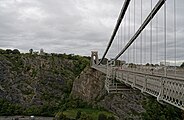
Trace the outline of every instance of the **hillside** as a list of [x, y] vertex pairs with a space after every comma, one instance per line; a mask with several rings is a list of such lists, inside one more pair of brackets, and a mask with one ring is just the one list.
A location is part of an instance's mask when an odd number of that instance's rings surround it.
[[[51, 109], [47, 111], [53, 111], [52, 109], [58, 109], [57, 107], [61, 107], [69, 97], [73, 83], [73, 81], [89, 63], [89, 58], [76, 55], [57, 54], [43, 55], [31, 54], [27, 53], [25, 54], [21, 54], [18, 52], [0, 50], [0, 107], [1, 105], [0, 111], [0, 115], [7, 115], [16, 114], [12, 112], [15, 107], [20, 108], [16, 112], [22, 113], [23, 110], [27, 114], [34, 112], [37, 114], [42, 113], [45, 108]], [[50, 114], [49, 112], [44, 114]]]
[[105, 75], [89, 67], [90, 58], [77, 55], [55, 54], [45, 54], [39, 55], [36, 53], [21, 53], [17, 50], [0, 50], [0, 116], [7, 115], [21, 115], [56, 116], [56, 118], [61, 119], [66, 118], [67, 120], [74, 119], [95, 120], [100, 117], [112, 120], [116, 118], [117, 120], [132, 119], [148, 119], [153, 120], [162, 118], [162, 120], [171, 119], [182, 119], [182, 111], [172, 106], [158, 103], [155, 98], [152, 98], [145, 94], [141, 94], [141, 92], [135, 89], [131, 89], [120, 94], [107, 94], [107, 93], [104, 87]]

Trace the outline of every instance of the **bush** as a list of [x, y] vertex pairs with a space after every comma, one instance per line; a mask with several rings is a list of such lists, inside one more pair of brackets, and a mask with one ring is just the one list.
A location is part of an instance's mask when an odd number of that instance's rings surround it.
[[66, 120], [66, 116], [62, 113], [64, 112], [58, 112], [55, 117], [56, 120]]
[[100, 115], [99, 113], [98, 120], [107, 120], [107, 116], [105, 114], [101, 113]]
[[79, 119], [80, 120], [92, 120], [94, 119], [85, 113], [82, 113]]
[[114, 116], [110, 116], [110, 118], [109, 116], [107, 120], [116, 120]]
[[81, 117], [81, 112], [80, 110], [77, 112], [76, 119], [77, 120]]
[[163, 105], [157, 102], [154, 98], [150, 97], [144, 104], [145, 105], [144, 107], [146, 110], [146, 112], [142, 114], [143, 119], [156, 120], [156, 119], [163, 120], [182, 120], [181, 111], [182, 110], [178, 110], [180, 109], [174, 107], [174, 106], [169, 105], [165, 104], [167, 105]]

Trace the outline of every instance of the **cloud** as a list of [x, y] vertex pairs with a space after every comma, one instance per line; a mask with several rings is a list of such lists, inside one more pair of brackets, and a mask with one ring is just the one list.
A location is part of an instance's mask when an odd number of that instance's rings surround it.
[[[23, 52], [27, 52], [31, 48], [38, 50], [42, 48], [47, 52], [71, 53], [90, 56], [91, 50], [99, 50], [99, 56], [102, 56], [103, 52], [104, 52], [110, 38], [115, 25], [119, 14], [125, 0], [120, 1], [118, 0], [75, 0], [10, 0], [0, 0], [0, 48], [18, 48]], [[133, 34], [134, 28], [133, 2], [132, 0], [130, 10], [130, 23], [128, 23], [129, 16], [127, 11], [126, 18], [127, 19], [126, 24], [127, 28], [124, 30], [125, 22], [125, 18], [123, 21], [122, 26], [122, 34], [119, 29], [119, 42], [123, 43], [121, 46], [117, 47], [117, 40], [115, 40], [111, 49], [107, 57], [114, 57], [117, 53], [119, 47], [119, 51], [124, 47], [124, 38], [126, 38], [126, 44]], [[178, 53], [177, 53], [179, 60], [183, 59], [181, 51], [183, 50], [183, 46], [184, 44], [183, 40], [184, 22], [183, 24], [184, 17], [182, 12], [184, 8], [183, 7], [184, 2], [182, 0], [178, 0], [177, 2], [177, 49]], [[167, 8], [167, 16], [172, 19], [167, 19], [167, 35], [168, 41], [167, 43], [169, 47], [168, 52], [174, 55], [173, 49], [173, 1], [168, 1]], [[160, 54], [160, 60], [162, 60], [163, 52], [163, 7], [157, 16], [158, 16], [158, 30]], [[143, 48], [145, 49], [143, 54], [149, 55], [149, 40], [145, 41], [145, 35], [147, 39], [151, 38], [150, 37], [150, 29], [149, 24], [146, 28], [146, 32], [147, 33], [143, 32]], [[141, 22], [140, 13], [140, 1], [136, 1], [135, 10], [136, 8], [135, 25], [135, 31], [139, 28]], [[150, 1], [146, 0], [143, 0], [143, 21], [150, 11]], [[154, 17], [153, 24], [153, 45], [154, 55], [156, 55], [155, 51], [156, 45], [157, 45], [155, 41], [156, 37], [156, 20]], [[137, 51], [140, 51], [140, 37], [136, 40], [137, 48], [136, 46]], [[153, 7], [157, 2], [159, 0], [153, 0]], [[130, 26], [130, 33], [128, 33], [128, 26]], [[133, 46], [132, 46], [130, 51], [133, 51]], [[139, 60], [140, 55], [137, 55], [137, 56]]]

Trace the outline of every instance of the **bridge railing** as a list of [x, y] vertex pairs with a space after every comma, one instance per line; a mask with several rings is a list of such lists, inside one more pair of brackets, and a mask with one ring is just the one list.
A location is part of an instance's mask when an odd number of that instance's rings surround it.
[[[158, 101], [164, 101], [179, 108], [184, 110], [184, 80], [180, 78], [168, 76], [166, 77], [164, 77], [160, 75], [148, 73], [144, 73], [140, 71], [139, 72], [135, 71], [128, 70], [124, 69], [119, 69], [116, 67], [112, 67], [112, 72], [111, 72], [116, 79], [117, 80], [124, 84], [140, 90], [141, 90], [141, 92], [147, 93], [157, 98]], [[107, 68], [106, 66], [94, 66], [92, 67], [106, 74]], [[109, 81], [108, 84], [110, 84]], [[107, 85], [106, 87], [108, 87]]]

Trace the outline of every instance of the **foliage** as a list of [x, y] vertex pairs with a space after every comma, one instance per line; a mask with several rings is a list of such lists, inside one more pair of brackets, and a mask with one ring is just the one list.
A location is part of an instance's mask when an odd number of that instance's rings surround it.
[[6, 49], [6, 54], [12, 54], [12, 50], [10, 49]]
[[20, 51], [18, 49], [14, 49], [12, 52], [12, 54], [20, 54]]
[[55, 107], [57, 106], [53, 106], [46, 104], [45, 104], [41, 106], [35, 106], [35, 105], [28, 107], [24, 107], [19, 104], [13, 103], [10, 102], [4, 99], [0, 99], [0, 116], [4, 116], [8, 115], [6, 116], [15, 115], [21, 115], [19, 114], [30, 115], [28, 116], [33, 115], [49, 116], [52, 116], [57, 112], [59, 108]]
[[75, 56], [72, 58], [74, 61], [75, 68], [73, 72], [78, 76], [87, 65], [89, 65], [90, 61], [89, 63], [89, 59], [81, 57], [82, 56], [75, 55], [77, 56]]
[[31, 54], [33, 54], [33, 49], [30, 49], [29, 52]]
[[77, 111], [76, 120], [78, 120], [81, 116], [81, 111], [79, 111], [81, 110]]
[[146, 66], [149, 66], [151, 64], [147, 63], [146, 62]]
[[[37, 106], [33, 104], [26, 108], [25, 105], [15, 103], [0, 99], [0, 115], [35, 115], [48, 116], [52, 116], [60, 110], [65, 110], [69, 108], [89, 108], [92, 106], [79, 99], [70, 98], [70, 94], [72, 89], [73, 82], [76, 76], [77, 76], [82, 72], [85, 67], [89, 65], [89, 57], [85, 57], [77, 55], [69, 54], [70, 55], [64, 54], [52, 54], [52, 56], [48, 54], [44, 56], [40, 56], [33, 53], [31, 56], [28, 52], [27, 54], [20, 53], [18, 49], [11, 50], [11, 49], [4, 50], [0, 49], [0, 54], [6, 63], [12, 73], [13, 82], [17, 82], [17, 89], [20, 89], [23, 95], [26, 95], [28, 99], [32, 97], [33, 90], [26, 87], [27, 83], [32, 87], [35, 81], [39, 84], [40, 90], [39, 98], [43, 104]], [[53, 94], [52, 89], [55, 89], [56, 93], [59, 91], [59, 95]], [[41, 61], [43, 61], [43, 65], [40, 65]], [[30, 53], [34, 51], [30, 49]]]
[[100, 115], [99, 113], [98, 120], [107, 120], [107, 116], [101, 113]]
[[101, 113], [100, 115], [99, 113], [98, 120], [115, 120], [115, 117], [113, 116], [108, 116], [103, 113]]
[[144, 102], [144, 106], [146, 110], [146, 112], [142, 114], [143, 119], [148, 120], [148, 119], [151, 120], [155, 120], [159, 119], [160, 120], [182, 120], [181, 115], [181, 111], [177, 108], [174, 107], [170, 105], [163, 105], [159, 103], [153, 98], [152, 97], [148, 99]]
[[114, 115], [112, 113], [101, 110], [89, 108], [78, 108], [74, 109], [70, 109], [63, 111], [63, 114], [67, 116], [65, 117], [71, 118], [69, 119], [84, 120], [98, 120], [99, 116], [101, 116], [102, 114], [107, 117], [106, 118], [105, 120], [114, 120]]
[[4, 99], [0, 99], [0, 116], [13, 115], [17, 115], [22, 113], [22, 107], [20, 105], [11, 103]]
[[6, 51], [2, 49], [0, 49], [0, 54], [6, 54]]
[[57, 120], [66, 120], [67, 118], [65, 117], [67, 116], [62, 113], [64, 112], [58, 112], [55, 117], [56, 119]]

